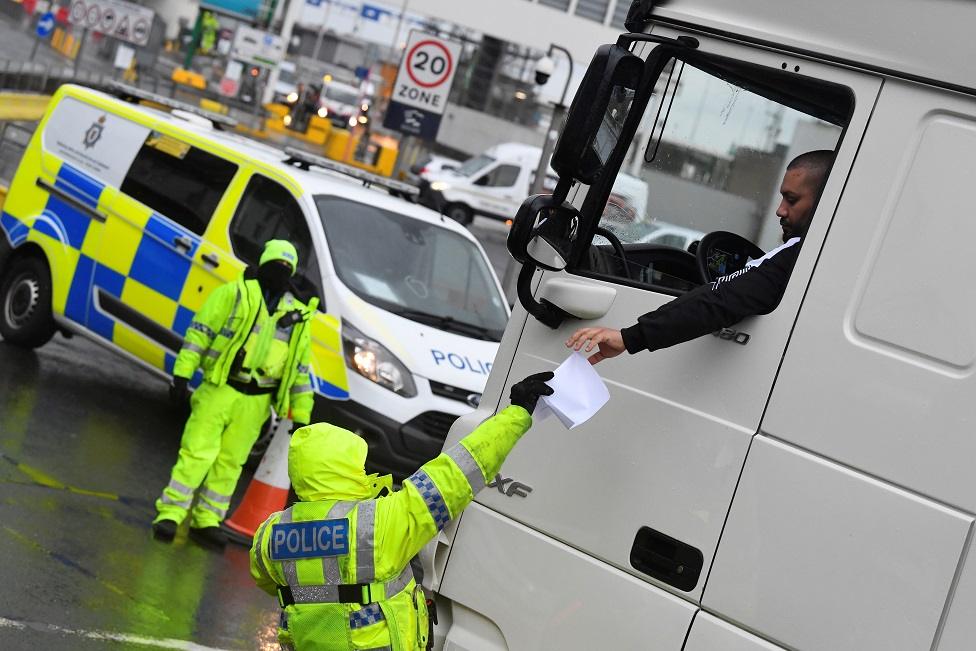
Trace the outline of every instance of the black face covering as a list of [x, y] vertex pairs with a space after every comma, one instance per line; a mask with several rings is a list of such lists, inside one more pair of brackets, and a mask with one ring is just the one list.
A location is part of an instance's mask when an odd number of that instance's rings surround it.
[[288, 287], [288, 282], [291, 276], [291, 268], [288, 264], [277, 261], [271, 261], [259, 267], [257, 274], [257, 279], [263, 291], [274, 295], [282, 294]]

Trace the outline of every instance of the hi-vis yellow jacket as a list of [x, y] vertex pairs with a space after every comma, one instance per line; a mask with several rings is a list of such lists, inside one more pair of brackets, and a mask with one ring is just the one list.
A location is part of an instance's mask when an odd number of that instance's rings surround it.
[[401, 490], [376, 499], [377, 479], [364, 473], [367, 443], [353, 433], [323, 422], [296, 430], [289, 449], [289, 474], [300, 501], [285, 511], [274, 514], [258, 529], [251, 552], [251, 573], [260, 588], [278, 596], [284, 612], [278, 640], [288, 648], [304, 651], [379, 649], [414, 651], [426, 648], [428, 629], [427, 612], [422, 590], [416, 585], [409, 563], [411, 558], [470, 503], [476, 493], [498, 472], [507, 455], [531, 424], [531, 417], [523, 407], [511, 406], [489, 419], [453, 447], [426, 464], [405, 481]]
[[[276, 413], [285, 418], [291, 410], [291, 419], [297, 423], [309, 423], [315, 397], [309, 375], [309, 364], [311, 340], [309, 322], [315, 312], [315, 305], [306, 306], [289, 294], [280, 302], [274, 314], [270, 315], [265, 307], [260, 287], [256, 280], [245, 280], [242, 275], [235, 281], [222, 285], [213, 291], [187, 329], [184, 344], [174, 365], [174, 376], [190, 378], [198, 367], [202, 367], [205, 381], [219, 386], [226, 383], [231, 372], [234, 360], [239, 350], [265, 327], [277, 327], [276, 337], [287, 338], [288, 350], [281, 376], [272, 380], [278, 386], [274, 403]], [[281, 316], [297, 310], [302, 318], [288, 327], [281, 327], [278, 320]]]

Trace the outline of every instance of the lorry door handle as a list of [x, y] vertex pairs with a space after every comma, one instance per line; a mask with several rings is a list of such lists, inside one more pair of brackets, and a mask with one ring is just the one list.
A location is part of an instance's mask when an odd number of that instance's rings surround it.
[[703, 556], [700, 550], [660, 532], [644, 526], [637, 532], [630, 554], [631, 565], [639, 571], [686, 592], [692, 590], [697, 584], [703, 565]]
[[574, 317], [584, 320], [596, 319], [605, 315], [609, 310], [616, 296], [616, 289], [612, 287], [566, 277], [556, 277], [545, 280], [540, 292], [540, 298], [548, 301]]
[[174, 245], [178, 248], [183, 250], [187, 252], [191, 250], [193, 244], [191, 239], [187, 236], [184, 235], [175, 237], [172, 241]]
[[219, 259], [217, 255], [213, 253], [206, 253], [201, 256], [203, 262], [215, 268], [219, 267]]

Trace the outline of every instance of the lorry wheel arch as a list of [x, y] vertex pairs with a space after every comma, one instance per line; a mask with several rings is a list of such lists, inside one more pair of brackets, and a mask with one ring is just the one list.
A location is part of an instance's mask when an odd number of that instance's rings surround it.
[[0, 276], [0, 334], [7, 343], [26, 348], [36, 348], [49, 341], [57, 330], [52, 314], [52, 286], [50, 269], [41, 249], [35, 246], [28, 246], [20, 249], [9, 259]]

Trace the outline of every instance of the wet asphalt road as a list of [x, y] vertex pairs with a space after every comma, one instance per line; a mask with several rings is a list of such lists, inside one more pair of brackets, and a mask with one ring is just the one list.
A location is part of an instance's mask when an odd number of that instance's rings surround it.
[[[274, 600], [256, 588], [249, 575], [247, 551], [232, 544], [221, 554], [208, 551], [187, 540], [184, 529], [172, 545], [153, 540], [148, 526], [154, 515], [153, 503], [175, 462], [184, 415], [169, 406], [165, 381], [85, 339], [58, 336], [37, 351], [25, 351], [0, 343], [0, 610], [0, 649], [92, 650], [97, 649], [273, 649], [278, 608]], [[246, 477], [240, 482], [238, 497], [246, 486]]]

